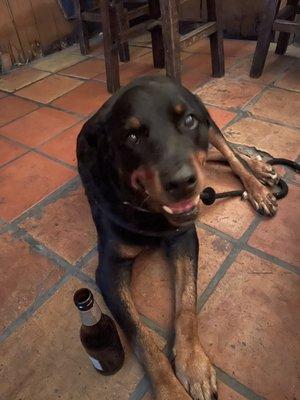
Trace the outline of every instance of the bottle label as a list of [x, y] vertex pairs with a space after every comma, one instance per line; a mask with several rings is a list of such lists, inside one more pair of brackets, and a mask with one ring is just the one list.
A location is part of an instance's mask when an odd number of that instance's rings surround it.
[[103, 371], [103, 369], [100, 363], [97, 359], [94, 358], [89, 356], [89, 357], [93, 364], [95, 368], [101, 371]]

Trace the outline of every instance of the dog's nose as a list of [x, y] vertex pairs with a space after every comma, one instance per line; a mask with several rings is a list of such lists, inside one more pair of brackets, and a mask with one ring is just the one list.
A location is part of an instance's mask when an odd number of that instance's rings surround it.
[[178, 200], [189, 195], [193, 193], [196, 187], [197, 183], [197, 178], [194, 169], [188, 165], [184, 165], [177, 171], [175, 175], [173, 174], [170, 178], [165, 180], [164, 185], [165, 190], [176, 200]]

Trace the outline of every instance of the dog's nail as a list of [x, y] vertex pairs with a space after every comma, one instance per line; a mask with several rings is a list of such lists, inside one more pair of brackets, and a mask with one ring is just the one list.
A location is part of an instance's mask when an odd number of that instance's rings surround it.
[[248, 194], [247, 191], [244, 191], [242, 194], [242, 200], [246, 200], [248, 198]]
[[262, 161], [262, 157], [259, 155], [258, 154], [256, 158], [258, 161]]

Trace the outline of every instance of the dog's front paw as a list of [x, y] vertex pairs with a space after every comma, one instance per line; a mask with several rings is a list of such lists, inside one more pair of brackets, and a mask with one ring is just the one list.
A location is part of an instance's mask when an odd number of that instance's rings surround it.
[[261, 156], [251, 158], [247, 159], [247, 162], [256, 178], [265, 185], [272, 186], [278, 183], [279, 177], [279, 176], [274, 168], [269, 164], [263, 161]]
[[195, 339], [192, 343], [185, 343], [183, 347], [181, 346], [176, 348], [175, 367], [177, 377], [194, 400], [218, 400], [216, 378], [216, 374], [213, 366], [201, 346], [199, 339]]
[[260, 182], [253, 176], [244, 183], [247, 194], [246, 198], [250, 201], [253, 206], [259, 213], [270, 216], [275, 216], [277, 209], [277, 201], [275, 197], [270, 190], [270, 189], [265, 186]]

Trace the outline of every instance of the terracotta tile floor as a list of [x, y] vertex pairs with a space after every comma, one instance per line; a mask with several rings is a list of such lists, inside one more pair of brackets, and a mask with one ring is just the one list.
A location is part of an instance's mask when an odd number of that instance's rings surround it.
[[[96, 237], [88, 205], [77, 175], [75, 151], [76, 138], [85, 120], [108, 98], [102, 46], [95, 44], [89, 56], [81, 56], [77, 45], [16, 70], [0, 79], [0, 308], [1, 312], [0, 335], [0, 399], [38, 400], [58, 399], [151, 400], [152, 396], [142, 370], [125, 338], [121, 335], [126, 353], [126, 361], [122, 370], [112, 377], [103, 377], [94, 372], [80, 344], [78, 333], [79, 319], [72, 303], [72, 294], [76, 288], [87, 285], [95, 290], [94, 275], [97, 266]], [[299, 400], [300, 320], [299, 239], [299, 178], [289, 172], [290, 190], [288, 197], [280, 202], [278, 215], [271, 220], [258, 216], [248, 204], [237, 199], [220, 201], [209, 207], [202, 206], [197, 228], [200, 241], [198, 292], [198, 312], [204, 347], [218, 369], [220, 400]], [[183, 83], [202, 98], [213, 118], [230, 140], [254, 146], [278, 157], [298, 158], [300, 151], [300, 104], [299, 81], [300, 49], [290, 45], [286, 56], [278, 56], [270, 51], [263, 76], [256, 81], [248, 77], [255, 42], [225, 40], [226, 76], [220, 79], [211, 79], [209, 43], [204, 40], [182, 53]], [[151, 252], [140, 258], [134, 269], [131, 287], [137, 307], [145, 323], [160, 334], [162, 346], [173, 329], [174, 302], [172, 272], [161, 254]], [[131, 41], [132, 62], [121, 64], [121, 80], [123, 84], [140, 75], [165, 72], [153, 69], [149, 34]], [[206, 182], [220, 191], [238, 187], [240, 183], [225, 165], [206, 165]], [[95, 292], [98, 302], [106, 309], [100, 294]]]

